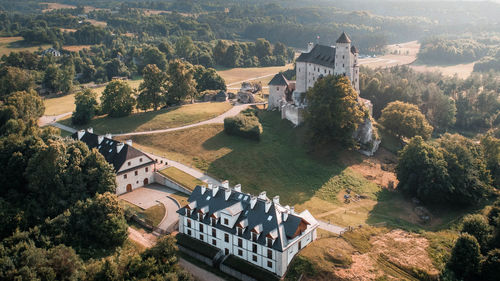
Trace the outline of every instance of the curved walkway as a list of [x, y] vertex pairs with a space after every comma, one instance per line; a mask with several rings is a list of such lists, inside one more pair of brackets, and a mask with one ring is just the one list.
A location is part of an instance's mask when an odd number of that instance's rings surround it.
[[238, 114], [247, 108], [252, 105], [259, 105], [268, 104], [265, 102], [261, 103], [243, 104], [232, 106], [234, 107], [218, 116], [211, 119], [192, 124], [179, 127], [164, 129], [154, 130], [150, 131], [134, 132], [119, 134], [115, 134], [112, 136], [127, 136], [140, 135], [155, 134], [181, 130], [194, 127], [211, 124], [224, 124], [224, 119], [228, 117], [232, 117]]

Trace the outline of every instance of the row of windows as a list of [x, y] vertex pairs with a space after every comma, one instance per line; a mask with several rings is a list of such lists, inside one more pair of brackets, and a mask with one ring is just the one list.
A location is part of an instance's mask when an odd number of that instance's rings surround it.
[[[136, 170], [135, 172], [134, 170], [134, 175], [137, 176], [138, 176], [138, 170]], [[146, 167], [145, 170], [146, 174], [149, 170], [149, 167]], [[127, 179], [128, 175], [127, 177], [127, 174], [124, 174], [123, 177], [125, 179]]]
[[[141, 156], [139, 159], [139, 163], [140, 161], [142, 163], [143, 160]], [[130, 166], [131, 166], [131, 161], [128, 161], [127, 165]]]
[[[243, 250], [241, 249], [237, 249], [237, 255], [241, 257], [243, 257]], [[267, 253], [267, 257], [268, 259], [272, 259], [272, 251], [268, 249]], [[267, 266], [268, 268], [272, 268], [273, 266], [273, 262], [268, 260], [267, 262]], [[253, 243], [253, 247], [252, 252], [257, 253], [257, 245]], [[252, 261], [257, 262], [258, 259], [257, 255], [252, 255]], [[212, 244], [213, 246], [217, 246], [217, 242], [216, 239], [212, 239]], [[204, 235], [200, 233], [199, 238], [200, 240], [204, 240]], [[189, 229], [187, 229], [187, 234], [191, 236], [192, 234], [191, 230]], [[226, 255], [229, 254], [229, 250], [227, 249], [225, 249], [225, 253]], [[240, 241], [242, 240], [240, 239], [239, 239]]]

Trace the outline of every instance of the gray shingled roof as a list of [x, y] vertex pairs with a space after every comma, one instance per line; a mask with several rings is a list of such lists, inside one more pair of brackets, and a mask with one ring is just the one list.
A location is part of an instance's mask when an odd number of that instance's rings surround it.
[[[149, 165], [155, 161], [144, 153], [140, 151], [135, 148], [124, 143], [122, 149], [117, 153], [117, 145], [121, 142], [108, 138], [104, 137], [101, 143], [99, 145], [98, 139], [99, 135], [86, 131], [80, 140], [80, 141], [84, 142], [91, 149], [95, 148], [103, 155], [107, 162], [114, 166], [115, 174], [121, 168], [126, 161], [137, 157], [144, 156], [144, 160], [142, 166]], [[78, 140], [78, 132], [75, 132], [71, 137], [76, 140]], [[137, 166], [132, 168], [134, 169], [138, 167]]]
[[316, 44], [312, 50], [308, 53], [303, 53], [295, 60], [298, 62], [303, 62], [312, 63], [320, 65], [331, 68], [334, 68], [335, 60], [335, 56], [336, 50], [334, 47]]
[[339, 38], [338, 38], [336, 42], [339, 43], [351, 43], [351, 41], [348, 35], [344, 32], [343, 32]]
[[354, 53], [359, 53], [359, 51], [353, 44], [351, 47], [351, 53], [356, 54]]
[[[238, 217], [233, 228], [226, 227], [218, 220], [215, 228], [219, 229], [232, 234], [237, 234], [237, 225], [241, 225], [245, 226], [242, 238], [247, 240], [251, 240], [251, 230], [261, 232], [256, 242], [257, 244], [266, 245], [266, 236], [276, 237], [272, 248], [281, 252], [289, 245], [288, 240], [293, 238], [301, 221], [306, 224], [317, 225], [317, 221], [307, 221], [298, 214], [288, 214], [287, 220], [283, 222], [283, 212], [285, 209], [280, 205], [270, 201], [269, 211], [265, 211], [266, 201], [257, 197], [253, 210], [251, 207], [251, 195], [236, 191], [232, 189], [228, 200], [225, 199], [226, 188], [220, 187], [214, 197], [212, 189], [206, 188], [202, 195], [202, 187], [197, 186], [193, 191], [188, 200], [189, 205], [197, 207], [191, 214], [190, 218], [194, 220], [198, 220], [197, 212], [201, 208], [208, 206], [209, 214], [204, 217], [203, 222], [206, 224], [211, 224], [210, 216], [214, 213], [220, 212], [227, 210], [232, 213], [236, 213]], [[182, 215], [186, 216], [186, 205], [176, 212]]]
[[284, 77], [282, 73], [277, 73], [279, 74], [276, 74], [268, 84], [269, 85], [282, 86], [287, 86], [289, 84], [287, 79]]

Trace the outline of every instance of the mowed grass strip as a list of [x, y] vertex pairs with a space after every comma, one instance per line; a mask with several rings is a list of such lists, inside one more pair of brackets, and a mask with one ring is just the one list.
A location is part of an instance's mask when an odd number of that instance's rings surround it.
[[[192, 124], [213, 118], [223, 113], [232, 108], [231, 104], [227, 102], [219, 103], [203, 103], [189, 104], [181, 106], [154, 111], [136, 113], [125, 117], [115, 118], [104, 116], [94, 118], [88, 125], [77, 127], [79, 129], [92, 127], [95, 133], [101, 134], [110, 133], [114, 134], [172, 128]], [[59, 122], [67, 126], [74, 127], [71, 123], [71, 117]]]
[[180, 184], [188, 189], [192, 190], [198, 185], [202, 185], [205, 183], [204, 182], [180, 170], [175, 167], [168, 167], [158, 172], [166, 177]]

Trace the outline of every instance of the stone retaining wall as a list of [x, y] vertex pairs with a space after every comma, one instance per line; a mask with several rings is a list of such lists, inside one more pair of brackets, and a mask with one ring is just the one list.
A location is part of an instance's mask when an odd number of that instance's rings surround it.
[[191, 194], [191, 191], [180, 184], [171, 179], [166, 177], [158, 172], [155, 172], [154, 177], [155, 182], [162, 185], [166, 186], [175, 190], [183, 193], [189, 195]]

